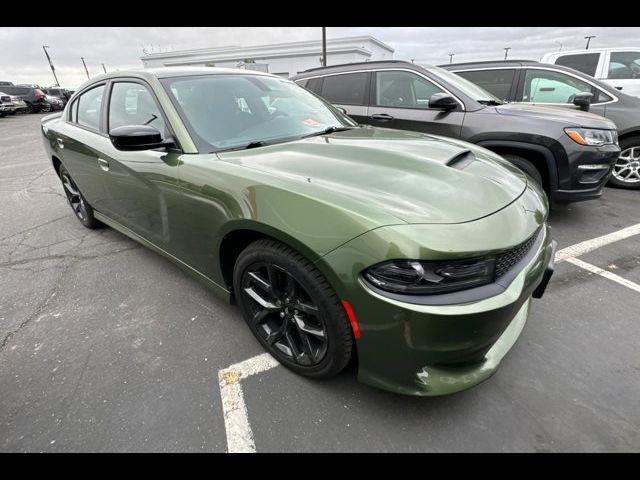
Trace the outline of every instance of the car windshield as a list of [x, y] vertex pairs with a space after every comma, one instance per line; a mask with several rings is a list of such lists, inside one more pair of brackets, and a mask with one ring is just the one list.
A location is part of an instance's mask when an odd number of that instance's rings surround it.
[[489, 92], [468, 80], [456, 74], [442, 68], [433, 66], [429, 66], [427, 69], [440, 77], [451, 85], [479, 103], [489, 105], [499, 105], [505, 103]]
[[338, 110], [308, 91], [286, 79], [252, 74], [236, 74], [226, 75], [209, 75], [168, 78], [161, 80], [200, 151], [214, 152], [225, 150], [256, 147], [274, 143], [356, 127], [356, 123]]

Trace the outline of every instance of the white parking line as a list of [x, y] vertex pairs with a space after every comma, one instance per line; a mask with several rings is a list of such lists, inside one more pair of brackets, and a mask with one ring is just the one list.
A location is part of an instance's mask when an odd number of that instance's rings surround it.
[[227, 453], [256, 453], [252, 431], [249, 422], [244, 398], [240, 381], [252, 375], [272, 369], [280, 364], [268, 353], [264, 353], [230, 366], [218, 372], [218, 376], [223, 410], [227, 442]]
[[559, 262], [588, 253], [596, 249], [614, 242], [628, 238], [632, 236], [640, 234], [640, 223], [639, 223], [615, 232], [578, 243], [560, 250], [556, 254], [556, 262]]
[[[232, 453], [256, 453], [256, 448], [240, 381], [252, 375], [269, 370], [280, 364], [268, 353], [263, 353], [218, 371], [218, 375], [227, 440], [227, 452]], [[630, 281], [610, 272], [576, 258], [608, 244], [640, 234], [640, 223], [621, 230], [573, 245], [560, 250], [556, 254], [556, 262], [566, 261], [586, 270], [618, 283], [640, 293], [640, 285]]]
[[620, 284], [633, 290], [640, 293], [640, 285], [628, 280], [613, 273], [591, 264], [576, 258], [567, 258], [566, 261], [575, 265], [581, 268], [608, 279]]

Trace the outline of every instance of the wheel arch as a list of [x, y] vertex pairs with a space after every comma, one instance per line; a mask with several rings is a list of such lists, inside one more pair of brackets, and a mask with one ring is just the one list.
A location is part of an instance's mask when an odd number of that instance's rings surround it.
[[53, 167], [59, 178], [60, 175], [60, 167], [62, 164], [61, 160], [55, 155], [54, 156], [53, 154], [51, 159]]
[[640, 128], [638, 128], [631, 130], [627, 130], [619, 134], [618, 140], [620, 141], [625, 140], [631, 137], [640, 137]]

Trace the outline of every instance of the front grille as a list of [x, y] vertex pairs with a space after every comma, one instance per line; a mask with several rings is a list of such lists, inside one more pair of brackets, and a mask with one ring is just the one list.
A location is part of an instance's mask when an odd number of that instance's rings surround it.
[[537, 230], [532, 236], [520, 245], [498, 255], [496, 259], [496, 268], [495, 270], [496, 278], [499, 278], [505, 274], [526, 256], [533, 246], [541, 230]]

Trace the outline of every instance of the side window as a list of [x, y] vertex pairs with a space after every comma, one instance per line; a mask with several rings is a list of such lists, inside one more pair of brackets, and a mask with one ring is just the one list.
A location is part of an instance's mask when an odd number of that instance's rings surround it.
[[569, 67], [591, 76], [595, 76], [597, 66], [599, 61], [600, 53], [589, 53], [585, 54], [565, 55], [558, 57], [554, 63], [558, 65]]
[[321, 93], [322, 84], [323, 78], [321, 77], [317, 78], [313, 78], [307, 81], [306, 88], [319, 96]]
[[612, 52], [610, 55], [610, 63], [607, 78], [612, 79], [635, 79], [640, 78], [640, 52], [636, 51], [637, 52]]
[[460, 76], [483, 88], [501, 100], [508, 101], [515, 76], [515, 69], [497, 69], [493, 70], [487, 70], [471, 71], [455, 72]]
[[592, 86], [588, 83], [566, 74], [552, 71], [532, 69], [527, 69], [525, 75], [524, 89], [522, 97], [522, 102], [547, 103], [554, 103], [558, 104], [571, 103], [575, 94], [583, 92], [593, 92]]
[[381, 71], [376, 73], [376, 89], [375, 102], [376, 106], [419, 108], [428, 108], [429, 99], [434, 94], [443, 92], [444, 91], [431, 82], [413, 73], [400, 71]]
[[157, 128], [166, 137], [166, 131], [164, 119], [153, 97], [147, 88], [141, 84], [130, 82], [118, 82], [113, 84], [109, 106], [109, 130], [122, 126], [133, 125], [148, 125]]
[[78, 104], [77, 108], [76, 121], [78, 124], [97, 130], [99, 130], [103, 94], [105, 86], [101, 85], [85, 92], [79, 97], [76, 103]]
[[321, 96], [331, 103], [354, 105], [367, 105], [365, 95], [367, 84], [367, 73], [354, 73], [352, 74], [345, 74], [328, 76], [324, 77], [322, 84], [322, 91]]

